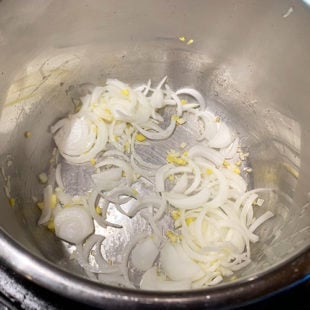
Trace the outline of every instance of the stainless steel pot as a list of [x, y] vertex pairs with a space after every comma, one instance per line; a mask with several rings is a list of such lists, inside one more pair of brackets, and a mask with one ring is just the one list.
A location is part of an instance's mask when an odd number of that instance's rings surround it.
[[[0, 94], [1, 112], [0, 127], [1, 163], [4, 176], [1, 188], [11, 179], [11, 193], [17, 202], [13, 208], [8, 204], [5, 192], [1, 190], [0, 243], [0, 260], [32, 281], [55, 292], [85, 303], [97, 306], [168, 307], [204, 306], [221, 307], [234, 306], [253, 301], [309, 277], [309, 238], [310, 210], [309, 206], [310, 174], [310, 104], [310, 53], [310, 8], [305, 1], [263, 0], [258, 1], [148, 0], [123, 1], [95, 0], [41, 1], [31, 0], [23, 2], [1, 0], [0, 5]], [[261, 241], [253, 249], [253, 264], [242, 273], [237, 281], [198, 291], [172, 293], [144, 292], [105, 286], [87, 279], [80, 268], [70, 260], [65, 246], [43, 227], [37, 225], [39, 213], [32, 201], [32, 195], [39, 195], [42, 191], [36, 176], [45, 169], [52, 149], [49, 127], [55, 120], [65, 115], [72, 107], [72, 98], [79, 97], [88, 83], [101, 84], [108, 77], [115, 77], [131, 83], [143, 82], [150, 78], [156, 81], [168, 74], [170, 84], [175, 88], [186, 85], [199, 89], [207, 98], [210, 109], [221, 115], [240, 132], [242, 142], [250, 151], [253, 170], [251, 181], [254, 186], [266, 186], [279, 189], [280, 194], [271, 203], [275, 218], [260, 231]], [[32, 133], [31, 140], [24, 137], [26, 130]], [[182, 35], [187, 39], [184, 43], [178, 39]], [[185, 44], [192, 38], [193, 44]]]

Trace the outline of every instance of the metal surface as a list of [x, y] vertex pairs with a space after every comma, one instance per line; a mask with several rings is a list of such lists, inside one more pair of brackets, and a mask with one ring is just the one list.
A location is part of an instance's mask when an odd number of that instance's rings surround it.
[[[147, 304], [174, 305], [202, 304], [217, 307], [230, 303], [242, 303], [284, 287], [310, 273], [308, 260], [310, 212], [309, 204], [310, 150], [309, 98], [310, 38], [307, 34], [310, 24], [310, 10], [303, 1], [195, 1], [195, 5], [190, 1], [55, 1], [28, 1], [21, 5], [16, 1], [0, 1], [0, 97], [1, 111], [0, 126], [1, 164], [6, 175], [11, 175], [12, 194], [17, 205], [13, 208], [8, 205], [4, 192], [1, 192], [1, 214], [0, 257], [2, 261], [33, 281], [60, 294], [94, 305], [129, 305], [142, 306]], [[253, 168], [252, 185], [279, 188], [280, 195], [269, 198], [268, 206], [277, 215], [260, 232], [261, 240], [253, 249], [253, 264], [240, 275], [240, 280], [214, 288], [195, 292], [163, 294], [138, 292], [102, 286], [85, 279], [82, 270], [71, 260], [66, 247], [44, 228], [37, 225], [39, 211], [33, 204], [32, 197], [42, 195], [42, 186], [38, 184], [37, 175], [46, 169], [53, 148], [49, 126], [73, 108], [72, 98], [78, 98], [88, 87], [85, 83], [102, 84], [109, 77], [115, 77], [135, 85], [152, 78], [156, 83], [167, 74], [170, 84], [175, 89], [185, 85], [194, 87], [205, 95], [210, 109], [223, 117], [239, 134], [251, 155], [250, 163]], [[179, 35], [195, 41], [190, 45], [180, 42]], [[24, 131], [32, 132], [31, 139], [25, 139]]]

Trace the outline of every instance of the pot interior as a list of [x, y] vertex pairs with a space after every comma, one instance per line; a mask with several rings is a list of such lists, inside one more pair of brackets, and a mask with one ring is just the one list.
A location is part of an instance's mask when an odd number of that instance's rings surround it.
[[[229, 126], [237, 131], [242, 145], [250, 154], [248, 165], [254, 170], [247, 177], [250, 188], [264, 187], [273, 188], [274, 192], [265, 195], [264, 211], [270, 210], [276, 215], [258, 229], [260, 240], [252, 246], [252, 263], [237, 275], [240, 280], [258, 276], [302, 253], [309, 245], [309, 207], [308, 200], [310, 169], [310, 126], [309, 119], [310, 111], [309, 98], [310, 38], [307, 32], [310, 26], [310, 10], [304, 2], [298, 0], [292, 9], [289, 1], [254, 1], [248, 2], [196, 1], [195, 5], [189, 1], [136, 1], [135, 7], [131, 2], [107, 1], [104, 6], [101, 1], [45, 1], [39, 5], [34, 1], [28, 1], [20, 7], [17, 3], [2, 1], [0, 5], [0, 45], [2, 51], [0, 57], [1, 70], [0, 83], [2, 112], [0, 122], [1, 166], [6, 177], [11, 176], [11, 193], [17, 204], [11, 208], [3, 189], [0, 194], [2, 202], [0, 224], [4, 232], [34, 255], [50, 262], [61, 268], [79, 276], [86, 277], [85, 273], [70, 257], [71, 247], [59, 240], [49, 230], [36, 224], [41, 213], [33, 201], [33, 196], [42, 197], [43, 186], [38, 181], [38, 174], [47, 170], [52, 151], [54, 147], [50, 126], [74, 109], [74, 100], [86, 93], [89, 85], [103, 85], [107, 78], [116, 78], [134, 85], [140, 84], [150, 79], [156, 83], [166, 76], [172, 89], [189, 86], [201, 91], [207, 101], [208, 109], [225, 120]], [[82, 168], [77, 171], [67, 170], [67, 177], [72, 177], [71, 188], [81, 190], [87, 183], [80, 181], [85, 172]], [[179, 40], [182, 35], [195, 41], [189, 45]], [[25, 138], [24, 132], [31, 132], [31, 138]], [[2, 180], [2, 189], [7, 180]]]

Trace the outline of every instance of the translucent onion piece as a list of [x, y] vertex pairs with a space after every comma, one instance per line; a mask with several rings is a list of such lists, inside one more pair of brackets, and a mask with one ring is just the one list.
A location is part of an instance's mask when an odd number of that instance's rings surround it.
[[200, 132], [200, 136], [196, 139], [199, 141], [203, 140], [204, 139], [210, 140], [211, 139], [216, 135], [218, 129], [217, 128], [217, 124], [215, 121], [215, 117], [212, 113], [205, 111], [201, 111], [203, 112], [196, 112], [195, 114], [197, 118], [198, 121], [201, 120], [203, 125], [202, 132]]
[[[74, 120], [75, 124], [75, 131], [70, 129], [71, 123], [68, 121], [65, 125], [69, 127], [63, 127], [55, 133], [54, 138], [56, 144], [62, 156], [70, 163], [77, 164], [84, 163], [95, 157], [100, 151], [104, 150], [107, 142], [107, 137], [108, 135], [106, 126], [104, 122], [97, 121], [97, 120], [92, 123], [88, 120], [84, 119]], [[84, 146], [87, 140], [87, 147]]]
[[176, 125], [176, 121], [173, 119], [172, 118], [168, 127], [157, 132], [153, 131], [149, 131], [144, 129], [138, 125], [135, 125], [135, 128], [142, 134], [149, 139], [154, 140], [163, 140], [169, 138], [172, 134], [175, 129]]
[[149, 237], [145, 239], [138, 243], [132, 251], [131, 256], [131, 260], [134, 266], [138, 269], [142, 271], [145, 271], [152, 267], [155, 260], [159, 253], [159, 249], [158, 248], [152, 239], [152, 238]]
[[44, 193], [43, 191], [44, 197], [44, 204], [41, 215], [38, 221], [38, 223], [39, 225], [44, 224], [46, 224], [50, 219], [52, 215], [52, 208], [51, 210], [52, 199], [53, 189], [51, 185], [47, 185], [44, 189]]
[[105, 158], [100, 162], [95, 165], [96, 168], [102, 168], [106, 166], [114, 166], [119, 167], [125, 172], [125, 176], [128, 185], [132, 184], [134, 180], [134, 176], [133, 171], [131, 167], [126, 161], [119, 159], [113, 158], [115, 159], [109, 158]]
[[194, 146], [189, 150], [188, 155], [189, 157], [193, 159], [196, 157], [201, 157], [208, 160], [208, 161], [212, 163], [216, 166], [218, 167], [222, 165], [225, 159], [223, 155], [217, 151], [206, 146], [202, 144], [199, 144]]
[[183, 194], [177, 193], [168, 192], [164, 193], [164, 198], [173, 206], [177, 208], [184, 209], [188, 209], [186, 210], [193, 209], [199, 207], [205, 203], [206, 203], [210, 195], [210, 193], [209, 189], [205, 186], [203, 186], [201, 191], [193, 195], [189, 196]]
[[55, 177], [56, 179], [56, 183], [59, 188], [64, 189], [65, 187], [63, 183], [61, 171], [61, 164], [58, 164], [56, 167]]
[[94, 182], [96, 187], [102, 189], [100, 190], [108, 191], [118, 186], [122, 177], [122, 169], [120, 168], [111, 168], [109, 169], [96, 174], [91, 175], [93, 182]]
[[162, 249], [160, 255], [160, 262], [161, 266], [165, 273], [170, 279], [175, 281], [186, 280], [190, 280], [192, 281], [198, 279], [204, 275], [201, 269], [198, 264], [197, 264], [191, 259], [187, 256], [180, 244], [172, 244], [167, 242]]
[[190, 289], [191, 287], [191, 281], [189, 280], [185, 280], [175, 281], [165, 280], [158, 276], [157, 270], [154, 266], [147, 271], [143, 274], [140, 284], [140, 288], [143, 290], [160, 291], [185, 291]]
[[204, 99], [202, 95], [196, 90], [192, 88], [181, 88], [176, 91], [176, 95], [187, 95], [192, 97], [199, 103], [200, 107], [200, 108], [203, 112], [206, 108], [206, 104]]
[[266, 212], [255, 221], [249, 228], [250, 231], [252, 232], [256, 230], [259, 226], [269, 219], [275, 215], [270, 211], [268, 211]]
[[89, 213], [83, 207], [77, 206], [72, 206], [74, 207], [65, 208], [60, 212], [57, 213], [54, 220], [55, 228], [55, 232], [56, 236], [70, 243], [76, 244], [81, 242], [86, 239], [89, 235], [93, 233], [94, 227], [92, 219]]
[[230, 130], [227, 125], [223, 122], [220, 122], [220, 126], [217, 132], [214, 137], [210, 140], [209, 139], [208, 145], [213, 148], [224, 148], [229, 146], [232, 142], [232, 135]]

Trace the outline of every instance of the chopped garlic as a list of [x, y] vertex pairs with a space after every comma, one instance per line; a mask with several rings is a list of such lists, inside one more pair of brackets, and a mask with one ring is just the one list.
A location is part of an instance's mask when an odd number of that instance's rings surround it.
[[174, 231], [168, 230], [167, 230], [165, 234], [170, 241], [174, 243], [180, 240], [180, 236], [173, 232]]
[[33, 134], [29, 131], [26, 131], [24, 134], [25, 139], [26, 138], [30, 138], [32, 135]]
[[47, 228], [52, 231], [56, 230], [55, 229], [55, 225], [53, 220], [50, 220], [48, 223]]
[[135, 189], [132, 189], [132, 193], [135, 197], [136, 196], [140, 193]]
[[239, 174], [241, 173], [240, 169], [237, 167], [236, 166], [233, 170], [234, 173]]
[[11, 197], [9, 200], [9, 203], [11, 207], [14, 207], [16, 203], [15, 199]]
[[36, 205], [38, 208], [42, 210], [44, 207], [44, 203], [42, 202], [37, 202]]
[[48, 177], [46, 173], [44, 172], [38, 175], [38, 177], [39, 181], [43, 184], [46, 184], [48, 181]]
[[186, 120], [183, 118], [181, 118], [176, 115], [172, 115], [172, 120], [176, 121], [176, 122], [178, 125], [182, 125], [186, 123]]
[[96, 206], [95, 210], [98, 215], [102, 215], [102, 209], [98, 206]]
[[221, 120], [221, 119], [218, 115], [215, 119], [215, 122], [219, 123]]
[[175, 176], [172, 174], [173, 175], [169, 175], [168, 180], [170, 181], [174, 181], [175, 180]]
[[128, 153], [130, 152], [130, 143], [128, 142], [126, 142], [124, 146], [124, 151]]
[[180, 148], [183, 149], [187, 146], [187, 143], [186, 142], [183, 142], [180, 144]]
[[184, 159], [180, 157], [178, 157], [171, 155], [167, 155], [166, 160], [169, 163], [175, 163], [175, 164], [183, 166], [187, 164], [187, 161]]
[[96, 159], [95, 158], [91, 158], [90, 161], [91, 165], [94, 165], [92, 166], [96, 165]]
[[247, 160], [245, 159], [249, 156], [249, 152], [246, 153], [240, 152], [239, 157], [241, 161]]
[[230, 163], [226, 160], [223, 161], [223, 166], [226, 167], [230, 166]]
[[122, 89], [121, 92], [122, 95], [127, 96], [129, 95], [129, 90], [127, 89]]
[[55, 208], [57, 203], [57, 198], [55, 194], [52, 194], [51, 199], [51, 208]]
[[211, 168], [207, 168], [206, 171], [207, 176], [208, 175], [212, 175], [213, 174], [213, 170]]
[[194, 217], [188, 217], [190, 218], [186, 218], [185, 221], [188, 226], [196, 220]]
[[258, 198], [256, 202], [256, 205], [261, 207], [263, 205], [264, 201], [264, 199], [260, 198]]
[[137, 135], [136, 133], [135, 139], [136, 141], [141, 142], [145, 141], [146, 139], [146, 138], [143, 134], [139, 133]]
[[175, 220], [179, 219], [181, 215], [181, 214], [180, 210], [173, 210], [171, 213], [171, 217]]

